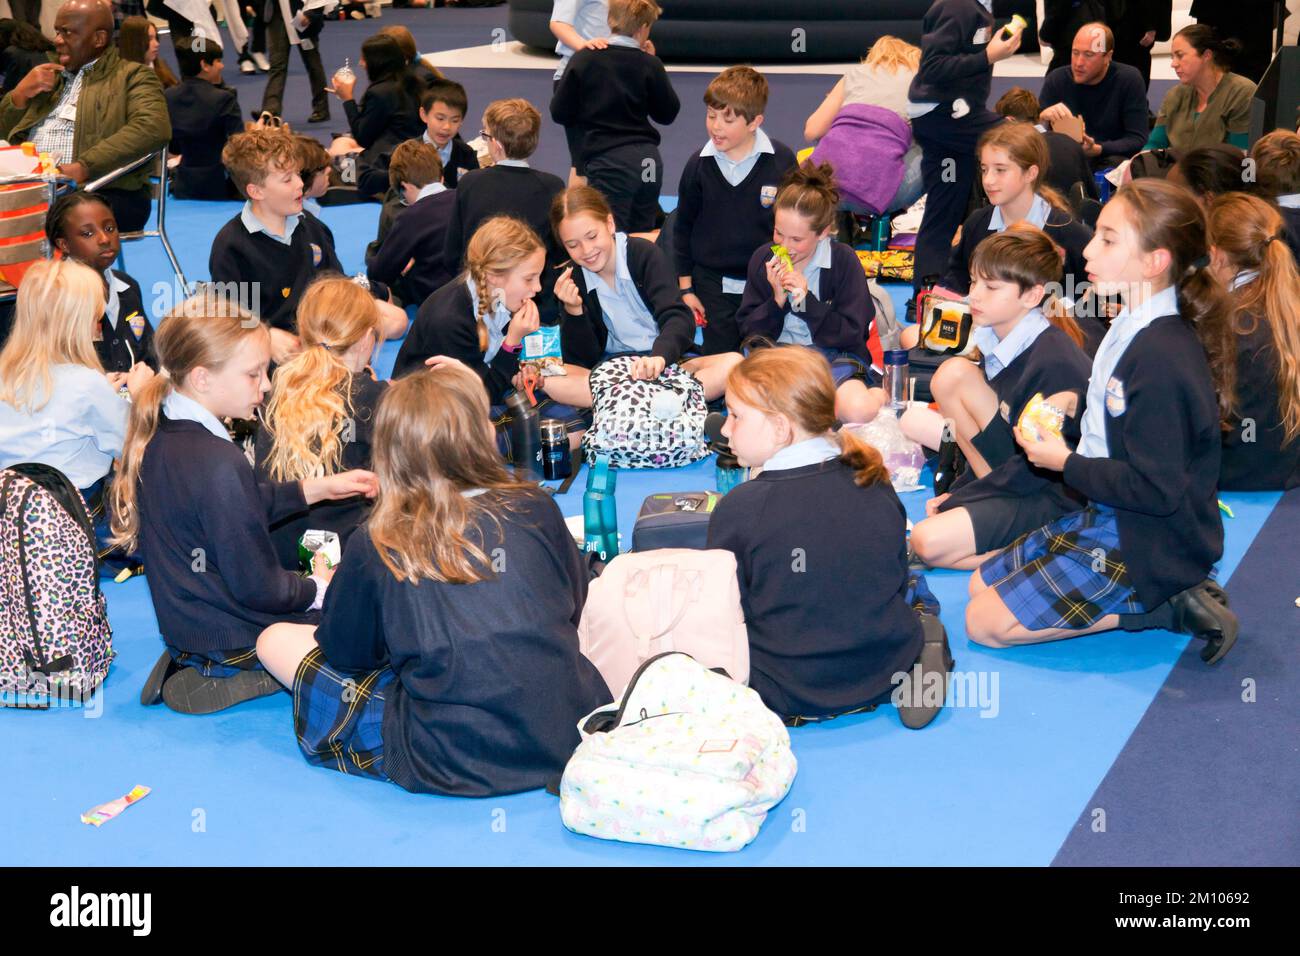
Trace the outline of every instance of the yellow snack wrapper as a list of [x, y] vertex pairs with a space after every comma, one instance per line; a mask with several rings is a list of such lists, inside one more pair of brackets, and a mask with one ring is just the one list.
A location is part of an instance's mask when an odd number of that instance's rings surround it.
[[771, 248], [773, 255], [782, 262], [787, 269], [793, 270], [794, 266], [789, 252], [783, 245], [777, 244], [773, 244]]
[[1036, 393], [1025, 407], [1018, 424], [1021, 431], [1027, 439], [1034, 441], [1042, 441], [1051, 435], [1061, 439], [1065, 415], [1063, 410], [1047, 402], [1041, 393]]
[[1025, 18], [1018, 14], [1014, 14], [1010, 22], [1003, 29], [1003, 34], [1006, 39], [1010, 39], [1014, 35], [1020, 32], [1026, 28], [1028, 24]]

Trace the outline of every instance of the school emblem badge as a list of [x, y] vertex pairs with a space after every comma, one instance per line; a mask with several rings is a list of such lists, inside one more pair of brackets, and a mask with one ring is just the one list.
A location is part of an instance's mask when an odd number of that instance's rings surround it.
[[1111, 377], [1106, 385], [1105, 402], [1108, 413], [1113, 417], [1120, 417], [1126, 411], [1126, 402], [1123, 382], [1116, 377]]
[[760, 191], [760, 201], [763, 208], [770, 208], [775, 202], [778, 190], [777, 185], [763, 185]]
[[1010, 421], [1010, 408], [1007, 402], [1004, 401], [999, 404], [999, 411], [1002, 418], [1009, 423]]
[[311, 242], [310, 246], [312, 254], [313, 269], [320, 266], [323, 256], [321, 247], [317, 244]]

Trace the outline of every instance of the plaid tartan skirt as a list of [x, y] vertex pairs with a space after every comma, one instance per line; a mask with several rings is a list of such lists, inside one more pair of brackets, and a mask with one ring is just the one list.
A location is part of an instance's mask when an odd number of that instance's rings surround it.
[[1067, 513], [1046, 526], [1025, 534], [982, 564], [979, 570], [983, 580], [996, 591], [1020, 624], [1031, 631], [1057, 628], [1086, 629], [1108, 614], [1138, 614], [1146, 612], [1131, 583], [1119, 544], [1118, 528], [1114, 509], [1093, 505], [1079, 511]]
[[316, 647], [304, 657], [295, 675], [293, 688], [295, 733], [301, 750], [309, 763], [351, 774], [387, 779], [382, 767], [383, 755], [382, 725], [386, 690], [395, 680], [395, 673], [388, 668], [361, 674], [344, 674], [330, 667], [320, 649]]
[[257, 656], [255, 647], [251, 647], [229, 650], [217, 650], [205, 653], [182, 651], [168, 645], [167, 649], [177, 665], [181, 667], [193, 667], [199, 670], [204, 677], [217, 678], [228, 678], [242, 671], [263, 670], [263, 666]]

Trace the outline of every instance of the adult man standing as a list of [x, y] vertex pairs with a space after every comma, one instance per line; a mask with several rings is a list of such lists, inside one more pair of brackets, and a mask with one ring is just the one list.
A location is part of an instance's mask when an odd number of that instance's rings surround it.
[[1151, 51], [1156, 42], [1168, 41], [1171, 35], [1172, 0], [1107, 0], [1105, 21], [1114, 29], [1115, 39], [1115, 62], [1134, 66], [1142, 76], [1145, 88], [1149, 89], [1151, 70]]
[[1070, 64], [1047, 73], [1040, 91], [1041, 123], [1066, 128], [1077, 118], [1082, 118], [1085, 131], [1081, 145], [1094, 168], [1115, 165], [1139, 152], [1149, 136], [1147, 92], [1140, 74], [1134, 67], [1113, 62], [1114, 36], [1110, 28], [1101, 22], [1083, 24], [1072, 41]]
[[[163, 147], [171, 137], [171, 127], [161, 86], [152, 68], [122, 59], [112, 42], [113, 16], [108, 0], [68, 0], [58, 11], [54, 24], [56, 61], [35, 66], [0, 103], [0, 134], [11, 143], [32, 142], [39, 151], [51, 154], [63, 174], [82, 184]], [[152, 206], [148, 165], [125, 175], [98, 193], [109, 201], [121, 231], [136, 231], [146, 224]]]

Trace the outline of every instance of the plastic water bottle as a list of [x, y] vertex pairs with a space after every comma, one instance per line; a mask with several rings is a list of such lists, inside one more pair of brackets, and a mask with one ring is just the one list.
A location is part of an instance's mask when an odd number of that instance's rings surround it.
[[749, 470], [739, 465], [738, 461], [734, 455], [719, 451], [717, 453], [715, 471], [716, 489], [719, 494], [724, 495], [740, 484], [748, 480]]
[[335, 72], [333, 78], [336, 82], [340, 80], [344, 82], [355, 82], [356, 76], [350, 65], [350, 58], [345, 58], [344, 65]]
[[603, 561], [609, 561], [618, 554], [618, 536], [615, 492], [616, 482], [616, 471], [611, 467], [608, 455], [599, 454], [589, 469], [587, 483], [583, 501], [584, 527], [584, 550], [596, 553]]
[[884, 365], [883, 388], [887, 396], [889, 405], [897, 411], [907, 408], [908, 399], [910, 370], [909, 369], [909, 352], [905, 349], [892, 349], [884, 352]]

